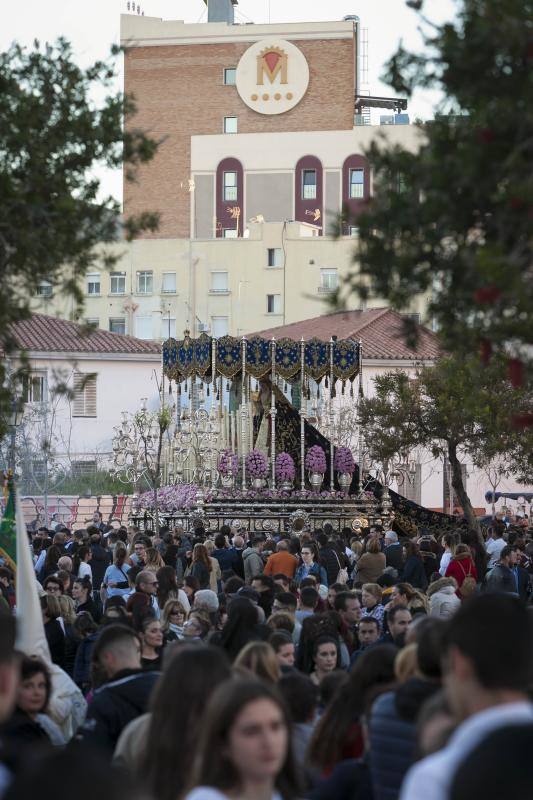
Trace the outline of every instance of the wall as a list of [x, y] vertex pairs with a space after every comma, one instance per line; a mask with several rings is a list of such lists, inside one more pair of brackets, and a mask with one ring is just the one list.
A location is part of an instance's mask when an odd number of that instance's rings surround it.
[[[138, 112], [129, 124], [147, 131], [162, 143], [153, 161], [140, 169], [137, 183], [124, 181], [124, 210], [127, 215], [147, 210], [161, 212], [161, 225], [154, 238], [184, 237], [189, 234], [190, 195], [188, 189], [190, 174], [190, 140], [193, 135], [222, 133], [224, 116], [237, 116], [239, 133], [276, 133], [280, 131], [343, 130], [353, 128], [355, 81], [355, 40], [353, 23], [346, 22], [259, 26], [230, 26], [219, 24], [188, 25], [132, 15], [121, 17], [121, 41], [125, 47], [125, 92], [134, 96]], [[223, 69], [236, 66], [241, 56], [253, 42], [273, 37], [283, 38], [296, 44], [309, 62], [310, 80], [306, 95], [297, 106], [284, 114], [269, 116], [257, 113], [242, 102], [235, 86], [223, 85]]]

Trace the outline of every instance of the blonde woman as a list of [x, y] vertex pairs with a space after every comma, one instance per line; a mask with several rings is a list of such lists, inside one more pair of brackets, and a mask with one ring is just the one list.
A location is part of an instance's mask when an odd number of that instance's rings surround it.
[[170, 642], [178, 639], [182, 639], [184, 635], [183, 631], [188, 615], [183, 604], [179, 600], [173, 599], [169, 599], [164, 606], [161, 619], [162, 629], [165, 642]]
[[146, 548], [146, 564], [144, 569], [156, 573], [159, 568], [166, 566], [161, 555], [157, 549], [153, 547]]
[[235, 668], [246, 668], [258, 678], [267, 683], [274, 684], [278, 682], [281, 676], [281, 672], [278, 660], [275, 652], [272, 646], [266, 642], [257, 641], [250, 642], [242, 648], [234, 663]]

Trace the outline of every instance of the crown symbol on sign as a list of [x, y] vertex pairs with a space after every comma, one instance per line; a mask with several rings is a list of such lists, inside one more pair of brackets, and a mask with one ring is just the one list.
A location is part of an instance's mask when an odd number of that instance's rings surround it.
[[260, 54], [260, 58], [264, 58], [266, 54], [271, 53], [276, 53], [281, 57], [282, 57], [286, 56], [286, 52], [283, 49], [276, 46], [271, 46], [273, 47], [266, 47]]

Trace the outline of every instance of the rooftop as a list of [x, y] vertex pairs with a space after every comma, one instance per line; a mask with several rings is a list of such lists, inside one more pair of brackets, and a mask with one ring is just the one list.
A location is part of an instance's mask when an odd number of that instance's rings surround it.
[[314, 337], [328, 341], [332, 335], [342, 339], [351, 338], [362, 341], [363, 359], [425, 361], [436, 360], [442, 354], [436, 335], [423, 325], [416, 325], [419, 336], [416, 350], [406, 344], [402, 315], [388, 308], [376, 308], [367, 310], [340, 311], [293, 323], [257, 332], [261, 337], [278, 339], [286, 337], [297, 340], [302, 339], [307, 340]]
[[31, 351], [77, 353], [122, 353], [155, 354], [161, 352], [161, 347], [157, 342], [141, 340], [133, 337], [96, 329], [88, 331], [87, 326], [41, 314], [33, 314], [30, 319], [15, 324], [10, 328], [20, 349]]

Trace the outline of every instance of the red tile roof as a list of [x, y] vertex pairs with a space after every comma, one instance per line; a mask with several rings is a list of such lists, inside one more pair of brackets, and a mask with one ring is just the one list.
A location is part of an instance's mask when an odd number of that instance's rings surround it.
[[340, 339], [353, 338], [362, 341], [363, 359], [401, 360], [435, 360], [442, 354], [436, 335], [422, 325], [417, 325], [419, 337], [416, 349], [409, 347], [406, 342], [403, 330], [403, 319], [400, 314], [388, 308], [377, 308], [367, 310], [340, 311], [258, 332], [260, 336], [267, 338], [273, 337], [277, 339], [287, 337], [298, 340], [316, 338], [326, 340], [335, 335]]
[[155, 354], [161, 352], [161, 347], [157, 342], [141, 340], [134, 337], [119, 334], [97, 329], [87, 332], [86, 326], [73, 322], [41, 314], [33, 314], [30, 319], [11, 325], [11, 330], [20, 348], [28, 351], [55, 352], [112, 353], [126, 353]]

